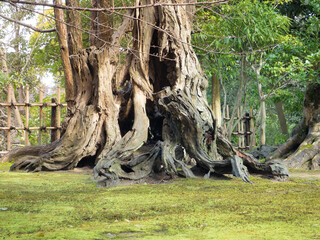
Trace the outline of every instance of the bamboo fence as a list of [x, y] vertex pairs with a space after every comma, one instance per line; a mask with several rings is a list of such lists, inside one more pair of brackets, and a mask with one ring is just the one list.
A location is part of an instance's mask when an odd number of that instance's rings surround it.
[[[7, 126], [3, 127], [0, 127], [0, 131], [7, 131], [7, 146], [6, 151], [0, 151], [0, 154], [4, 154], [11, 150], [11, 135], [13, 131], [22, 130], [24, 131], [24, 146], [30, 146], [29, 137], [30, 131], [39, 130], [38, 144], [41, 145], [42, 143], [42, 132], [47, 130], [51, 130], [51, 142], [52, 142], [60, 138], [61, 130], [61, 124], [60, 126], [61, 118], [61, 108], [68, 105], [65, 103], [61, 103], [61, 90], [59, 86], [57, 89], [57, 98], [52, 98], [50, 103], [43, 103], [43, 89], [41, 86], [39, 89], [39, 103], [30, 103], [29, 86], [26, 86], [25, 91], [25, 103], [15, 103], [11, 100], [12, 98], [12, 86], [8, 86], [7, 93], [7, 102], [0, 102], [0, 107], [7, 108]], [[25, 107], [25, 119], [24, 126], [22, 127], [13, 126], [12, 117], [12, 110], [17, 107]], [[39, 107], [39, 126], [35, 127], [29, 126], [30, 116], [30, 107]], [[51, 126], [44, 126], [44, 121], [43, 108], [51, 106]]]
[[[61, 108], [68, 105], [65, 103], [61, 103], [61, 90], [59, 86], [57, 89], [57, 98], [52, 98], [50, 103], [43, 103], [43, 87], [39, 88], [39, 103], [30, 103], [29, 91], [29, 87], [26, 85], [25, 99], [25, 103], [13, 103], [11, 95], [13, 93], [10, 85], [7, 92], [7, 102], [0, 102], [0, 107], [7, 108], [7, 126], [3, 127], [0, 127], [0, 131], [6, 131], [7, 135], [7, 146], [6, 151], [0, 151], [0, 154], [4, 154], [11, 150], [11, 135], [13, 131], [22, 130], [24, 131], [24, 143], [26, 146], [30, 145], [29, 138], [31, 131], [39, 130], [38, 145], [42, 145], [42, 131], [51, 130], [51, 142], [52, 142], [60, 138], [61, 130]], [[234, 119], [233, 123], [230, 122], [229, 106], [227, 104], [226, 109], [226, 115], [223, 117], [225, 130], [227, 124], [236, 124], [236, 128], [231, 134], [238, 137], [238, 145], [236, 148], [240, 150], [249, 150], [252, 146], [252, 139], [251, 135], [253, 134], [252, 129], [254, 129], [254, 121], [252, 108], [249, 113], [245, 113], [241, 118], [240, 116], [242, 112], [242, 108], [237, 108], [237, 115]], [[25, 107], [25, 122], [23, 127], [13, 126], [12, 119], [12, 111], [17, 107]], [[29, 126], [30, 114], [30, 107], [39, 107], [39, 126], [33, 127]], [[44, 126], [44, 121], [43, 108], [47, 107], [51, 107], [51, 126]]]
[[[240, 150], [247, 150], [252, 148], [253, 147], [252, 134], [253, 136], [254, 122], [253, 111], [251, 108], [249, 113], [242, 114], [243, 110], [241, 106], [240, 108], [237, 109], [237, 115], [234, 119], [237, 123], [237, 124], [234, 131], [233, 129], [232, 135], [237, 136], [238, 136], [238, 145], [236, 148]], [[229, 106], [227, 104], [225, 113], [226, 112], [224, 116], [223, 115], [224, 122], [224, 126], [225, 130], [227, 128], [227, 124], [234, 124], [234, 122], [230, 122]], [[242, 115], [241, 117], [239, 116]]]

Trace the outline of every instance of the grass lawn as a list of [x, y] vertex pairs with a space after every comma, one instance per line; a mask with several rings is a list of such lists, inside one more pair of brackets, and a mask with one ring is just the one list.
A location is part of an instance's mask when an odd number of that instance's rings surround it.
[[277, 182], [255, 177], [250, 177], [254, 184], [245, 184], [238, 179], [224, 180], [189, 179], [178, 179], [169, 184], [152, 185], [148, 184], [125, 186], [119, 186], [111, 188], [101, 188], [91, 181], [93, 176], [69, 173], [52, 173], [48, 172], [34, 173], [8, 172], [9, 164], [0, 164], [0, 239], [151, 239], [255, 239], [298, 239], [320, 239], [320, 178], [315, 176], [293, 177], [287, 182]]

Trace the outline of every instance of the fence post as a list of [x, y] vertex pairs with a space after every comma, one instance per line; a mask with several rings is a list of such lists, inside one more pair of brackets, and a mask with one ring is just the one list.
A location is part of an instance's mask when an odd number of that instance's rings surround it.
[[229, 111], [229, 106], [228, 105], [226, 106], [227, 112], [227, 119], [230, 120]]
[[243, 106], [240, 106], [240, 119], [239, 119], [241, 127], [241, 150], [245, 150], [245, 146], [244, 131], [244, 121], [243, 110]]
[[241, 149], [244, 150], [246, 149], [245, 143], [244, 126], [244, 120], [242, 116], [240, 122], [241, 120]]
[[241, 150], [241, 124], [240, 115], [240, 111], [238, 107], [237, 112], [237, 120], [239, 120], [238, 123], [238, 149]]
[[[57, 106], [52, 106], [51, 109], [51, 127], [56, 127], [57, 125], [57, 119], [56, 121], [57, 116], [56, 111], [57, 113]], [[51, 143], [58, 139], [57, 136], [57, 129], [52, 129], [51, 132]], [[51, 101], [52, 103], [56, 103], [56, 99], [54, 98], [52, 98]]]
[[[10, 131], [11, 125], [11, 106], [8, 106], [7, 111], [7, 124], [9, 129], [7, 131], [7, 151], [10, 151], [11, 149], [11, 135]], [[11, 101], [11, 90], [12, 86], [10, 85], [8, 86], [7, 99], [8, 103], [12, 102]]]
[[57, 110], [57, 129], [58, 127], [57, 132], [57, 139], [61, 138], [60, 137], [61, 132], [61, 128], [60, 124], [61, 120], [60, 109], [61, 111], [60, 106], [61, 101], [60, 96], [60, 85], [57, 89], [57, 105], [58, 103]]
[[[42, 135], [43, 119], [43, 107], [42, 105], [39, 108], [39, 133], [38, 144], [41, 145], [42, 145]], [[41, 104], [43, 103], [43, 89], [42, 85], [39, 89], [39, 103]]]
[[250, 122], [251, 118], [249, 113], [246, 113], [245, 116], [245, 147], [246, 149], [250, 148], [250, 137], [251, 133], [250, 126]]
[[30, 106], [29, 99], [29, 87], [27, 84], [26, 89], [26, 114], [25, 131], [25, 144], [26, 146], [30, 145], [29, 140], [29, 110]]
[[251, 136], [250, 143], [250, 148], [254, 147], [256, 145], [255, 132], [255, 126], [253, 116], [253, 110], [251, 107], [250, 112], [250, 118], [251, 116], [250, 123]]

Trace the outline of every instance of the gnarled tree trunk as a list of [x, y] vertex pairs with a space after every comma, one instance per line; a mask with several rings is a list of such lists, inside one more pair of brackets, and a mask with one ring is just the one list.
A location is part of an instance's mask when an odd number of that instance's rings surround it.
[[[10, 169], [46, 170], [70, 169], [78, 165], [81, 160], [94, 166], [95, 179], [110, 185], [116, 184], [119, 179], [140, 179], [155, 173], [178, 174], [188, 177], [194, 177], [196, 172], [202, 172], [204, 176], [209, 177], [211, 173], [221, 173], [232, 172], [245, 181], [249, 181], [245, 165], [251, 170], [279, 175], [287, 175], [285, 169], [277, 168], [277, 164], [262, 164], [248, 155], [237, 151], [230, 144], [218, 131], [215, 118], [206, 100], [207, 83], [191, 44], [191, 20], [185, 6], [138, 7], [127, 15], [119, 29], [112, 34], [110, 45], [99, 49], [92, 47], [72, 56], [71, 63], [76, 90], [75, 103], [67, 120], [65, 132], [60, 140], [46, 147], [31, 147], [13, 151], [2, 160], [16, 160]], [[131, 48], [127, 50], [126, 60], [122, 60], [119, 44], [133, 25], [132, 36], [134, 40]], [[146, 0], [137, 0], [136, 4], [142, 5], [154, 3]], [[173, 0], [168, 2], [177, 3], [181, 1]]]
[[288, 167], [293, 168], [320, 169], [320, 93], [320, 84], [316, 83], [309, 83], [306, 89], [304, 101], [304, 108], [303, 112], [304, 116], [301, 122], [295, 129], [290, 139], [282, 146], [271, 156], [269, 160], [279, 159], [283, 158]]

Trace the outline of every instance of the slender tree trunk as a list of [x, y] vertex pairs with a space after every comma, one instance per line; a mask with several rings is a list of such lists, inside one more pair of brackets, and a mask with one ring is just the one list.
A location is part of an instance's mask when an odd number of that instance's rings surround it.
[[[58, 37], [59, 43], [62, 62], [64, 70], [65, 83], [66, 95], [66, 99], [69, 109], [73, 104], [75, 96], [74, 89], [74, 85], [72, 73], [72, 69], [69, 58], [68, 36], [67, 32], [67, 28], [65, 24], [65, 22], [64, 13], [62, 9], [54, 8], [54, 12], [56, 20], [56, 26]], [[62, 1], [60, 0], [54, 0], [54, 4], [62, 5]]]
[[218, 77], [214, 74], [212, 77], [212, 106], [213, 112], [217, 120], [217, 127], [221, 127], [222, 121], [221, 109], [220, 94], [220, 86]]
[[[68, 36], [68, 41], [69, 55], [77, 54], [81, 49], [82, 51], [82, 34], [81, 27], [82, 29], [81, 22], [81, 17], [79, 12], [77, 11], [67, 11], [67, 20], [68, 24], [67, 28]], [[67, 0], [65, 5], [72, 7], [79, 7], [79, 0]]]
[[[14, 114], [15, 126], [19, 127], [23, 127], [24, 126], [22, 120], [19, 109], [18, 107], [15, 107], [13, 113], [14, 111]], [[9, 100], [13, 103], [17, 103], [15, 96], [14, 88], [13, 87], [9, 88], [11, 89], [11, 100]]]
[[240, 79], [238, 91], [237, 95], [233, 109], [228, 126], [227, 127], [227, 138], [230, 139], [234, 128], [233, 122], [239, 107], [240, 107], [242, 99], [243, 94], [244, 80], [244, 75], [245, 67], [246, 57], [247, 56], [243, 55], [241, 57], [241, 66]]
[[257, 145], [257, 143], [256, 134], [260, 126], [261, 112], [259, 107], [258, 114], [256, 117], [256, 121], [253, 127], [252, 133], [251, 136], [251, 145], [252, 147]]
[[[16, 66], [21, 66], [20, 61], [20, 49], [19, 45], [20, 31], [20, 25], [16, 23], [14, 25], [15, 38], [14, 39], [14, 48], [17, 60]], [[15, 107], [13, 111], [15, 118], [14, 117], [15, 125], [15, 126], [19, 127], [23, 127], [23, 124], [19, 109], [20, 108]], [[9, 73], [7, 65], [6, 56], [2, 51], [1, 49], [0, 52], [1, 50], [0, 54], [2, 59], [3, 69], [3, 73], [7, 74], [9, 77]], [[15, 96], [14, 89], [12, 85], [11, 87], [11, 95], [10, 93], [11, 99], [9, 100], [13, 103], [17, 103]], [[19, 10], [20, 9], [16, 8], [16, 13], [18, 17], [19, 15]], [[21, 69], [17, 69], [15, 70], [20, 72]]]
[[[223, 119], [226, 113], [227, 98], [227, 94], [224, 86], [221, 72], [221, 68], [219, 60], [215, 54], [215, 59], [217, 64], [218, 70], [219, 88], [221, 84], [223, 95], [223, 103], [221, 117], [221, 128], [223, 123], [224, 123], [224, 125], [222, 129], [223, 130], [223, 134], [224, 136], [226, 131], [225, 126], [224, 119]], [[220, 107], [220, 113], [221, 111], [221, 106]], [[221, 105], [221, 103], [219, 104]], [[220, 92], [220, 89], [219, 90]]]
[[[94, 11], [93, 11], [91, 12], [90, 13], [90, 27], [89, 44], [91, 46], [97, 46], [98, 38], [98, 13]], [[92, 8], [96, 8], [98, 7], [98, 3], [97, 0], [91, 0], [91, 4]]]
[[[103, 12], [99, 12], [98, 15], [99, 20], [98, 29], [98, 37], [99, 35], [98, 43], [98, 47], [102, 47], [106, 44], [110, 44], [111, 42], [112, 35], [113, 31], [113, 15], [111, 12], [105, 11]], [[97, 0], [97, 6], [100, 8], [108, 8], [113, 7], [115, 1], [111, 0]]]
[[25, 100], [23, 89], [23, 87], [21, 83], [18, 88], [18, 98], [20, 103], [23, 103]]
[[283, 109], [282, 101], [279, 101], [274, 103], [275, 105], [276, 110], [277, 114], [281, 129], [282, 134], [286, 135], [288, 138], [289, 136], [286, 120]]
[[[256, 54], [254, 63], [247, 61], [256, 76], [258, 94], [259, 94], [260, 107], [258, 120], [259, 118], [260, 122], [260, 145], [265, 145], [266, 143], [266, 97], [268, 97], [264, 95], [262, 90], [262, 86], [259, 80], [260, 74], [260, 72], [262, 68], [263, 63], [262, 59], [263, 55], [263, 52], [262, 52], [257, 55]], [[257, 130], [257, 126], [259, 126], [259, 121], [256, 121], [256, 126], [253, 132], [252, 137], [253, 135], [252, 142], [255, 146], [255, 141], [256, 141], [255, 137], [255, 133]], [[258, 57], [259, 62], [256, 62]]]
[[[8, 71], [6, 57], [4, 53], [0, 47], [0, 55], [2, 66], [2, 72], [7, 75], [8, 75]], [[15, 125], [18, 127], [23, 127], [23, 125], [20, 113], [18, 108], [14, 108], [15, 120]], [[12, 91], [10, 95], [11, 95], [11, 100], [9, 100], [13, 103], [16, 103], [15, 94], [14, 96], [14, 91], [13, 87], [10, 88]]]
[[0, 55], [2, 66], [2, 72], [7, 75], [9, 74], [7, 64], [6, 56], [2, 49], [0, 47]]
[[[14, 42], [13, 46], [15, 51], [17, 60], [18, 62], [17, 66], [21, 67], [20, 60], [20, 56], [19, 58], [20, 52], [20, 43], [19, 45], [20, 37], [20, 25], [18, 23], [14, 23], [14, 28], [15, 36], [13, 42], [14, 40]], [[19, 12], [19, 8], [16, 7], [15, 9], [17, 18], [17, 20], [21, 20]], [[17, 68], [16, 70], [18, 70]], [[21, 70], [20, 68], [19, 70]]]
[[260, 101], [260, 109], [261, 113], [260, 118], [261, 116], [260, 123], [260, 144], [261, 146], [266, 144], [266, 105], [264, 95], [262, 91], [262, 87], [260, 83], [258, 83], [258, 89]]

